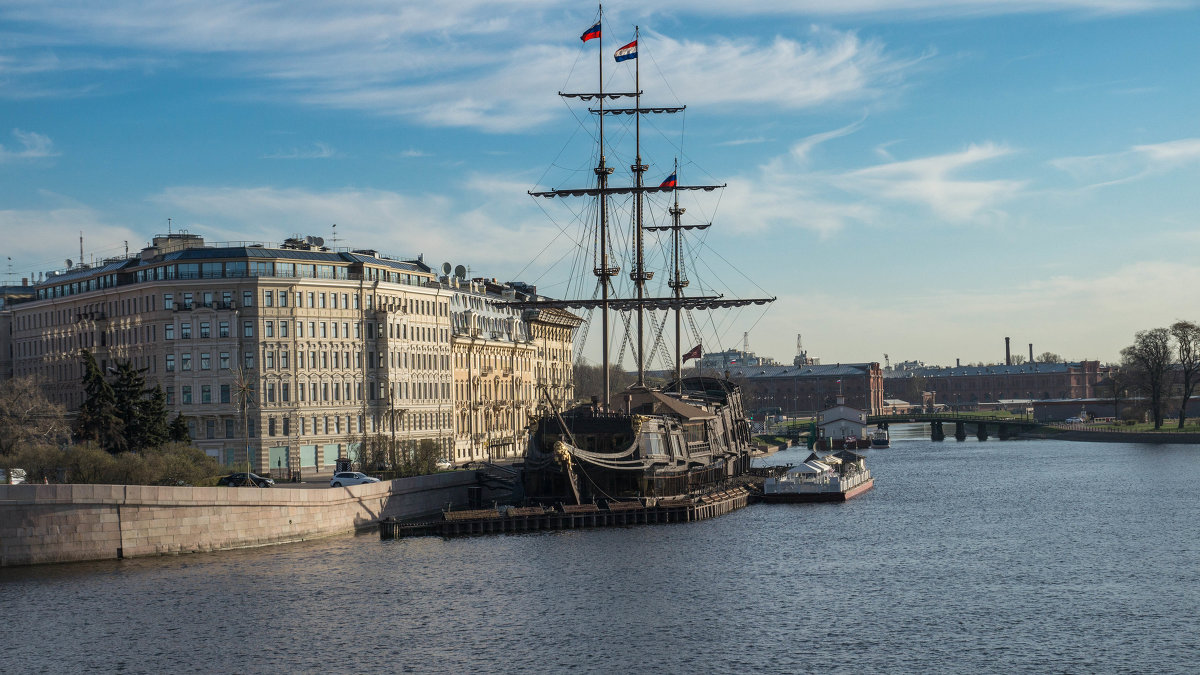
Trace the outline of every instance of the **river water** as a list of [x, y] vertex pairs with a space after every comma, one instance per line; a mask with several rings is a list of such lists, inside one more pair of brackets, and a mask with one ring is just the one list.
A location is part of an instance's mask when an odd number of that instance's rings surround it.
[[[894, 429], [893, 448], [866, 451], [876, 488], [846, 504], [758, 505], [701, 523], [451, 539], [425, 538], [380, 542], [376, 535], [345, 536], [300, 544], [208, 554], [0, 570], [0, 672], [260, 672], [707, 673], [882, 672], [1185, 673], [1200, 667], [1200, 447], [1042, 441], [930, 442], [916, 429]], [[805, 453], [787, 450], [770, 461], [801, 461]]]

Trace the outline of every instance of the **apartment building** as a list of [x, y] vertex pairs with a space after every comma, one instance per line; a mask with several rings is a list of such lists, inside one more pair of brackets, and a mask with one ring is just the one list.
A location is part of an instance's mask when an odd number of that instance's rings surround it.
[[[352, 456], [364, 434], [384, 433], [410, 446], [429, 438], [447, 458], [455, 457], [458, 437], [452, 349], [451, 306], [462, 292], [455, 281], [440, 277], [421, 260], [397, 260], [369, 250], [335, 251], [293, 238], [281, 245], [251, 244], [206, 245], [197, 234], [158, 235], [140, 255], [52, 274], [32, 287], [32, 298], [3, 309], [11, 331], [1, 336], [11, 354], [11, 367], [0, 376], [35, 376], [45, 384], [49, 396], [73, 410], [83, 402], [81, 350], [91, 350], [103, 369], [126, 359], [145, 371], [148, 383], [163, 386], [171, 409], [185, 415], [195, 444], [226, 463], [248, 464], [257, 472], [328, 471], [338, 457]], [[487, 394], [493, 407], [516, 389], [461, 389], [465, 395]], [[560, 363], [546, 370], [569, 374], [570, 337], [566, 338], [567, 370]], [[529, 369], [539, 373], [536, 354], [529, 354]]]
[[562, 408], [573, 401], [572, 352], [574, 330], [581, 324], [581, 318], [558, 309], [528, 310], [514, 309], [504, 303], [536, 299], [536, 289], [522, 284], [498, 284], [495, 280], [475, 279], [470, 281], [454, 282], [451, 311], [455, 420], [454, 462], [460, 464], [470, 461], [506, 459], [523, 455], [526, 429], [534, 415]]

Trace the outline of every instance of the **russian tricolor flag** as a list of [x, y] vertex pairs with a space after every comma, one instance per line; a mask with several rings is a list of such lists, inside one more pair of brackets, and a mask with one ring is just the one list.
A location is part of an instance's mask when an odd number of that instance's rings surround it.
[[635, 40], [617, 50], [614, 55], [615, 61], [620, 62], [637, 58], [637, 41]]
[[676, 172], [673, 172], [660, 184], [659, 188], [673, 188], [677, 186], [677, 176]]
[[581, 41], [585, 42], [592, 39], [601, 37], [601, 25], [599, 21], [597, 23], [584, 32], [581, 37]]

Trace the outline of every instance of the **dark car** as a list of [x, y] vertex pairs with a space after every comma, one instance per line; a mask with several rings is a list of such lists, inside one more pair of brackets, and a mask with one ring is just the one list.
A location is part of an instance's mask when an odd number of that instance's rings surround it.
[[256, 486], [262, 488], [274, 487], [274, 481], [270, 478], [263, 477], [252, 473], [235, 473], [228, 476], [223, 477], [217, 482], [218, 486], [229, 486], [233, 487], [242, 486]]

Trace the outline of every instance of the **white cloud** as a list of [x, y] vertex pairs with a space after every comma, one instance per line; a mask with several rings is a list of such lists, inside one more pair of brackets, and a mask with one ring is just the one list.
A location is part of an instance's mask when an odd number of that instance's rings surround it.
[[835, 182], [847, 189], [871, 196], [924, 205], [944, 219], [958, 221], [969, 220], [1013, 197], [1025, 186], [1026, 182], [1008, 179], [972, 180], [957, 175], [981, 163], [1011, 154], [1011, 149], [993, 143], [971, 144], [959, 152], [883, 164], [842, 174]]
[[312, 191], [295, 188], [258, 187], [254, 188], [182, 186], [169, 188], [149, 198], [151, 203], [178, 216], [177, 221], [210, 241], [258, 240], [273, 242], [291, 233], [326, 236], [334, 222], [338, 224], [338, 234], [346, 240], [342, 245], [378, 250], [400, 256], [425, 255], [427, 260], [450, 259], [479, 268], [509, 268], [529, 261], [529, 241], [548, 241], [554, 233], [523, 197], [524, 185], [499, 184], [468, 178], [462, 194], [477, 194], [475, 203], [441, 195], [409, 195], [385, 190], [359, 189]]
[[322, 142], [314, 142], [312, 148], [294, 148], [284, 151], [263, 155], [263, 159], [320, 159], [337, 157], [341, 155], [331, 146]]
[[[131, 250], [139, 250], [143, 240], [142, 236], [123, 226], [108, 224], [98, 212], [86, 206], [71, 204], [43, 210], [0, 210], [0, 232], [13, 233], [36, 233], [36, 236], [9, 236], [5, 242], [5, 255], [13, 258], [14, 272], [24, 277], [30, 272], [42, 272], [65, 267], [65, 260], [69, 258], [79, 263], [79, 238], [82, 233], [85, 238], [85, 254], [90, 258], [100, 259], [122, 254], [124, 250], [123, 242], [128, 241]], [[94, 248], [96, 242], [100, 242], [101, 249]]]
[[28, 132], [17, 129], [13, 129], [12, 133], [20, 147], [11, 149], [0, 144], [0, 162], [45, 158], [58, 156], [58, 152], [54, 150], [53, 143], [49, 137], [36, 132]]
[[1127, 182], [1151, 175], [1165, 172], [1200, 160], [1200, 138], [1186, 138], [1161, 143], [1137, 145], [1127, 150], [1113, 153], [1059, 158], [1049, 162], [1052, 166], [1070, 174], [1076, 179], [1092, 183], [1087, 187], [1099, 187]]

